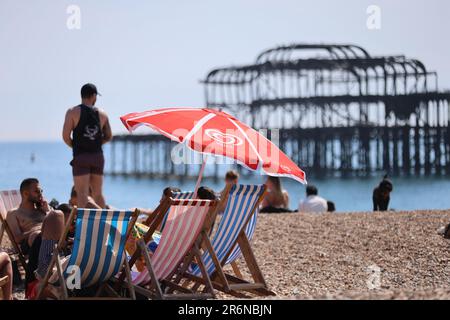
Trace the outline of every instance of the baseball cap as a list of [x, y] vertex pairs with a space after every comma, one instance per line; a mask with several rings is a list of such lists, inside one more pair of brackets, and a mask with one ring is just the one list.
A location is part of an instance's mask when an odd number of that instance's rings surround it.
[[95, 85], [91, 83], [86, 83], [88, 84], [83, 85], [81, 89], [81, 96], [84, 97], [89, 97], [93, 95], [93, 94], [97, 94], [97, 95], [101, 96], [100, 92], [99, 94]]

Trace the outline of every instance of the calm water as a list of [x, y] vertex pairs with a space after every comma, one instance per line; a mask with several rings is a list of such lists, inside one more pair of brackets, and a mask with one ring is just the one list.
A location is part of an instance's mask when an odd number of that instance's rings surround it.
[[[0, 143], [0, 190], [7, 189], [18, 189], [21, 180], [28, 177], [36, 177], [40, 180], [43, 187], [45, 196], [50, 200], [54, 198], [61, 202], [68, 201], [72, 181], [71, 168], [69, 164], [71, 157], [71, 151], [62, 143], [52, 143]], [[393, 179], [394, 185], [394, 191], [391, 198], [391, 207], [397, 210], [428, 209], [450, 209], [450, 177], [434, 178], [401, 178]], [[157, 205], [164, 187], [169, 186], [177, 186], [184, 190], [193, 190], [196, 181], [186, 181], [182, 184], [178, 181], [146, 180], [105, 177], [104, 192], [108, 203], [119, 208], [142, 207], [153, 208]], [[316, 180], [309, 178], [308, 182], [317, 185], [320, 195], [335, 202], [338, 211], [364, 211], [372, 209], [371, 198], [373, 188], [378, 184], [379, 178], [353, 178], [349, 179], [331, 178]], [[297, 208], [299, 200], [304, 197], [305, 187], [291, 179], [283, 179], [283, 185], [290, 195], [290, 208]], [[223, 182], [204, 181], [203, 183], [218, 191], [223, 188]], [[244, 183], [260, 183], [264, 182], [264, 176], [255, 175], [250, 179], [240, 181]], [[107, 165], [109, 152], [105, 150]], [[33, 153], [36, 161], [30, 161]]]

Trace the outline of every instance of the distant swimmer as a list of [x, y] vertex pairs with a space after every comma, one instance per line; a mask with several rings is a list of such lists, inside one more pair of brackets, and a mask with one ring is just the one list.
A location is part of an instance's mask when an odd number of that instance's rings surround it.
[[104, 163], [104, 158], [102, 146], [113, 138], [107, 113], [95, 106], [98, 94], [96, 86], [92, 84], [85, 84], [81, 89], [81, 96], [82, 100], [80, 105], [70, 108], [66, 114], [63, 130], [63, 140], [73, 151], [73, 159], [71, 162], [73, 174], [75, 189], [78, 196], [78, 203], [79, 207], [85, 207], [88, 201], [89, 189], [92, 188], [92, 196], [96, 203], [102, 208], [106, 207], [105, 200], [102, 192]]
[[36, 158], [34, 152], [32, 152], [30, 156], [30, 162], [33, 163], [35, 162]]

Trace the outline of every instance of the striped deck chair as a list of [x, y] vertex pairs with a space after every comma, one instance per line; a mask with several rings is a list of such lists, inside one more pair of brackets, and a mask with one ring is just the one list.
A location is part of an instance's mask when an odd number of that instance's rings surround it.
[[[230, 264], [232, 267], [235, 273], [238, 277], [242, 278], [242, 275], [235, 261], [241, 256], [241, 252], [239, 246], [236, 246], [232, 253], [230, 255], [225, 264], [226, 265]], [[257, 217], [258, 213], [258, 207], [246, 227], [245, 232], [248, 239], [250, 241], [252, 240], [254, 232], [256, 228]], [[175, 199], [194, 199], [195, 192], [188, 191], [190, 192], [176, 192], [171, 196]], [[163, 229], [168, 215], [168, 212], [163, 221], [161, 230]]]
[[[126, 241], [139, 214], [138, 209], [134, 212], [128, 211], [103, 210], [91, 209], [78, 209], [74, 208], [67, 222], [65, 230], [54, 251], [52, 260], [45, 277], [39, 287], [37, 298], [40, 298], [44, 288], [47, 286], [54, 267], [56, 265], [58, 278], [60, 283], [61, 297], [68, 300], [69, 296], [66, 281], [75, 266], [79, 271], [80, 288], [86, 288], [98, 284], [99, 288], [95, 297], [99, 297], [104, 291], [114, 298], [121, 298], [107, 282], [123, 269], [127, 275], [127, 284], [131, 298], [135, 300], [135, 293], [131, 283], [131, 277], [130, 270], [126, 261], [125, 246]], [[75, 235], [72, 253], [64, 270], [61, 264], [59, 253], [63, 247], [64, 240], [76, 215]]]
[[15, 240], [11, 230], [8, 225], [6, 219], [7, 213], [11, 210], [19, 207], [21, 202], [21, 198], [20, 191], [16, 190], [9, 190], [5, 191], [0, 191], [0, 245], [2, 242], [5, 231], [13, 247], [13, 252], [10, 253], [13, 255], [17, 255], [20, 263], [25, 270], [27, 269], [27, 264], [26, 259], [19, 245]]
[[[180, 200], [193, 199], [195, 193], [193, 192], [187, 191], [189, 192], [176, 192], [172, 193], [172, 198], [176, 200]], [[168, 215], [169, 215], [169, 211], [167, 211], [166, 215], [165, 215], [161, 225], [160, 231], [162, 231], [164, 229]]]
[[[213, 287], [202, 261], [200, 249], [205, 238], [206, 232], [210, 227], [212, 219], [218, 210], [217, 201], [193, 199], [187, 200], [179, 200], [169, 199], [170, 206], [165, 228], [162, 232], [159, 244], [152, 257], [146, 245], [151, 237], [155, 228], [150, 228], [145, 236], [138, 243], [140, 250], [134, 254], [138, 257], [142, 254], [145, 260], [147, 269], [140, 273], [137, 281], [145, 286], [135, 286], [135, 291], [150, 298], [163, 299], [203, 299], [215, 297]], [[199, 266], [200, 276], [206, 285], [203, 293], [196, 293], [189, 289], [177, 285], [171, 280], [186, 271], [195, 258]], [[161, 221], [165, 212], [160, 215]]]
[[[225, 210], [220, 222], [217, 230], [213, 236], [212, 241], [207, 240], [208, 245], [208, 249], [203, 255], [203, 260], [215, 288], [239, 297], [247, 297], [243, 294], [238, 291], [247, 291], [259, 295], [275, 295], [272, 291], [268, 290], [267, 286], [261, 271], [251, 248], [248, 236], [252, 237], [256, 226], [256, 211], [263, 198], [266, 187], [263, 185], [235, 185], [230, 190]], [[224, 273], [223, 268], [227, 263], [233, 263], [241, 254], [244, 258], [254, 282], [250, 283], [244, 280], [239, 270], [234, 269], [236, 276]], [[197, 282], [197, 288], [202, 284], [199, 277], [201, 271], [198, 265], [188, 270], [188, 278]], [[181, 277], [176, 280], [181, 282]]]

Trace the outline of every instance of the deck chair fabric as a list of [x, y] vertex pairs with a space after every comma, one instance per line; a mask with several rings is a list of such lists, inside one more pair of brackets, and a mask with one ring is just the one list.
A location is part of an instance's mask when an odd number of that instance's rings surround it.
[[[234, 185], [230, 191], [226, 207], [219, 224], [218, 228], [211, 242], [218, 259], [221, 263], [225, 257], [233, 247], [241, 230], [247, 231], [249, 235], [253, 236], [254, 231], [256, 224], [256, 215], [251, 216], [254, 212], [252, 211], [260, 199], [265, 190], [264, 185]], [[214, 272], [216, 268], [212, 258], [208, 251], [203, 254], [203, 260], [210, 275]], [[241, 252], [237, 245], [224, 263], [231, 262], [238, 258]], [[190, 273], [196, 276], [200, 275], [200, 268], [197, 266], [190, 270]], [[246, 222], [251, 218], [249, 223]]]
[[[5, 226], [6, 222], [7, 212], [18, 207], [21, 202], [21, 196], [19, 190], [7, 190], [5, 191], [0, 191], [0, 244], [3, 238], [3, 233], [7, 227]], [[14, 241], [14, 238], [9, 240]]]
[[21, 202], [21, 195], [19, 190], [7, 190], [3, 191], [0, 191], [0, 245], [2, 242], [5, 230], [13, 247], [14, 252], [11, 254], [17, 254], [19, 260], [25, 270], [27, 270], [27, 264], [26, 259], [19, 245], [15, 240], [11, 230], [8, 225], [6, 218], [8, 212], [19, 207]]
[[[76, 227], [76, 232], [74, 241], [73, 252], [70, 258], [68, 265], [79, 266], [81, 273], [81, 281], [82, 287], [87, 287], [99, 282], [103, 282], [119, 272], [120, 267], [123, 263], [123, 254], [128, 228], [133, 212], [129, 211], [119, 211], [101, 210], [79, 209], [77, 214]], [[68, 275], [66, 269], [64, 276]]]
[[46, 275], [41, 286], [45, 287], [52, 272], [55, 265], [61, 269], [61, 263], [59, 255], [57, 253], [61, 251], [63, 243], [71, 223], [75, 219], [72, 217], [76, 214], [76, 226], [73, 250], [64, 270], [58, 271], [58, 277], [65, 291], [67, 290], [65, 283], [65, 279], [73, 272], [73, 267], [76, 266], [80, 273], [80, 284], [81, 288], [89, 287], [95, 284], [103, 284], [115, 275], [119, 273], [124, 265], [129, 265], [125, 261], [126, 256], [124, 250], [126, 241], [137, 218], [139, 212], [110, 210], [88, 209], [75, 209], [72, 213], [66, 225], [66, 229], [60, 240], [53, 256], [52, 262], [49, 267]]
[[[175, 265], [179, 264], [184, 255], [192, 246], [203, 226], [211, 203], [205, 200], [175, 200], [171, 206], [167, 215], [166, 228], [163, 229], [159, 244], [151, 259], [153, 261], [155, 274], [158, 280], [165, 279], [173, 269]], [[133, 283], [136, 284], [148, 283], [151, 279], [147, 269], [137, 275]]]
[[[251, 241], [253, 237], [256, 227], [257, 219], [259, 211], [260, 210], [256, 209], [255, 212], [250, 219], [250, 220], [245, 228], [245, 233], [249, 241]], [[236, 261], [241, 255], [241, 251], [239, 246], [235, 246], [235, 247], [225, 263], [225, 265], [231, 264], [232, 263]]]
[[[148, 249], [144, 241], [140, 239], [140, 245], [142, 252], [146, 258], [147, 270], [140, 273], [136, 281], [142, 285], [146, 285], [153, 289], [153, 291], [147, 291], [148, 296], [155, 297], [160, 299], [181, 298], [209, 298], [214, 297], [214, 293], [213, 288], [201, 258], [200, 248], [202, 241], [201, 233], [206, 231], [211, 218], [217, 209], [217, 201], [192, 199], [186, 200], [175, 200], [171, 199], [171, 203], [167, 219], [166, 226], [162, 232], [160, 242], [154, 254], [150, 257]], [[170, 281], [182, 268], [182, 266], [186, 266], [193, 262], [194, 258], [202, 268], [201, 276], [208, 285], [204, 293], [194, 293], [190, 294], [189, 290], [178, 286]], [[163, 293], [160, 284], [175, 285], [175, 289], [169, 294]], [[182, 292], [178, 294], [172, 292], [177, 290]]]
[[[180, 200], [193, 199], [195, 194], [194, 192], [189, 191], [187, 192], [173, 192], [172, 194], [172, 198], [176, 200]], [[161, 225], [161, 231], [164, 229], [169, 212], [167, 212], [166, 215], [165, 215]]]

